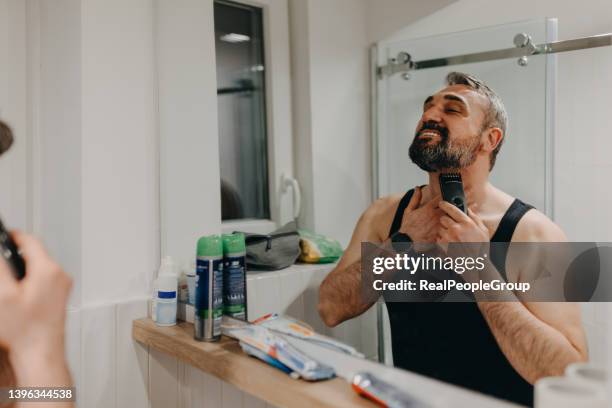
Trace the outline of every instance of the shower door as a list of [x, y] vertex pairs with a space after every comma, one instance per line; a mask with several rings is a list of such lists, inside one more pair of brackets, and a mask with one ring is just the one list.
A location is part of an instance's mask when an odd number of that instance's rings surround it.
[[[379, 42], [372, 50], [372, 91], [374, 99], [372, 105], [374, 198], [404, 191], [427, 182], [427, 174], [410, 161], [408, 154], [425, 98], [443, 88], [446, 73], [456, 71], [472, 74], [486, 82], [503, 100], [509, 116], [509, 124], [504, 142], [491, 175], [492, 183], [513, 196], [520, 198], [553, 217], [552, 198], [552, 152], [556, 56], [552, 55], [529, 56], [526, 62], [513, 58], [437, 67], [381, 76], [376, 69], [396, 60], [400, 52], [408, 53], [414, 62], [512, 48], [515, 35], [521, 33], [530, 35], [534, 44], [556, 41], [556, 19], [541, 19], [423, 38]], [[379, 303], [379, 357], [387, 363], [391, 362], [387, 320], [383, 309]]]

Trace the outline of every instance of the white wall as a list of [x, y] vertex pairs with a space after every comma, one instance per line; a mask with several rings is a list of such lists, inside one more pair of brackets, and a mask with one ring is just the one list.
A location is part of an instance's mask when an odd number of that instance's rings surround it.
[[25, 4], [14, 0], [1, 0], [0, 5], [0, 119], [9, 123], [15, 133], [15, 140], [11, 149], [0, 158], [0, 183], [3, 187], [0, 197], [0, 216], [8, 228], [30, 229], [31, 218], [29, 214], [29, 192], [27, 180], [30, 176], [26, 162], [30, 141], [27, 134], [26, 77], [26, 42], [25, 21], [26, 17]]
[[145, 295], [147, 284], [159, 258], [159, 236], [156, 113], [154, 87], [152, 2], [148, 0], [132, 1], [127, 5], [120, 1], [94, 1], [60, 0], [52, 2], [29, 0], [28, 4], [28, 98], [32, 144], [33, 198], [33, 228], [77, 283], [71, 304], [76, 307]]
[[73, 278], [75, 283], [70, 304], [79, 307], [81, 303], [82, 241], [82, 188], [81, 93], [80, 2], [76, 0], [60, 0], [52, 4], [45, 1], [28, 1], [28, 79], [30, 115], [30, 135], [32, 140], [33, 202], [33, 231], [44, 241], [50, 252]]
[[221, 224], [218, 121], [217, 114], [216, 76], [213, 1], [189, 0], [156, 0], [156, 34], [159, 53], [157, 57], [159, 94], [160, 160], [160, 196], [162, 220], [162, 250], [165, 255], [172, 255], [183, 262], [194, 258], [197, 239], [201, 236], [220, 232]]
[[345, 227], [353, 224], [371, 200], [368, 56], [367, 50], [368, 38], [363, 28], [366, 24], [366, 7], [362, 1], [347, 0], [330, 2], [324, 0], [310, 1], [311, 45], [310, 53], [311, 65], [311, 117], [313, 178], [316, 187], [313, 195], [315, 211], [315, 231], [340, 239], [345, 244], [349, 242], [351, 230]]
[[83, 0], [30, 1], [13, 1], [25, 7], [27, 18], [27, 66], [28, 136], [33, 142], [27, 163], [31, 170], [32, 200], [31, 216], [34, 232], [43, 238], [51, 253], [76, 280], [67, 325], [67, 355], [78, 390], [78, 401], [81, 406], [113, 406], [120, 401], [140, 401], [146, 406], [146, 385], [141, 376], [144, 350], [130, 340], [131, 319], [147, 314], [141, 302], [133, 306], [129, 300], [147, 295], [152, 274], [159, 261], [159, 216], [157, 124], [156, 116], [153, 21], [153, 2], [149, 0], [120, 1]]
[[368, 38], [372, 43], [380, 41], [388, 38], [408, 25], [426, 16], [451, 4], [458, 0], [431, 0], [427, 1], [411, 0], [366, 0], [367, 20], [366, 26]]
[[301, 227], [314, 228], [314, 197], [313, 163], [311, 159], [313, 154], [311, 139], [312, 129], [311, 124], [312, 108], [311, 104], [310, 51], [311, 46], [310, 37], [309, 1], [290, 0], [289, 7], [291, 50], [291, 76], [292, 80], [291, 89], [292, 94], [293, 122], [295, 169], [296, 178], [299, 180], [301, 191], [303, 197], [299, 222]]
[[[16, 89], [12, 106], [21, 109], [23, 118], [12, 113], [11, 119], [24, 128], [26, 111], [31, 125], [27, 135], [34, 141], [29, 164], [32, 169], [34, 231], [44, 238], [52, 253], [75, 278], [76, 286], [67, 321], [67, 355], [78, 391], [78, 405], [87, 407], [164, 406], [164, 401], [182, 401], [184, 376], [196, 378], [197, 372], [159, 353], [151, 352], [131, 340], [131, 320], [146, 316], [146, 300], [154, 272], [160, 260], [160, 238], [174, 246], [164, 248], [180, 257], [193, 256], [198, 235], [220, 232], [219, 173], [212, 1], [138, 0], [57, 0], [52, 3], [44, 0], [1, 0], [0, 7], [12, 7], [6, 21], [27, 18], [27, 25], [14, 23], [24, 32], [18, 39], [1, 36], [12, 47], [10, 51], [28, 70], [12, 64], [10, 74], [0, 77]], [[168, 209], [167, 225], [174, 226], [161, 238], [159, 206], [169, 203], [160, 194], [160, 139], [163, 145], [162, 166], [170, 157], [177, 166], [165, 168], [163, 173], [186, 181], [165, 186], [164, 194], [173, 195], [176, 207]], [[25, 179], [14, 178], [16, 187], [28, 186]], [[217, 381], [224, 396], [242, 395], [228, 391]], [[21, 43], [27, 41], [27, 62]], [[13, 25], [3, 25], [12, 29], [11, 36], [19, 32]], [[24, 157], [17, 163], [27, 168]], [[21, 201], [12, 196], [11, 203]], [[199, 214], [195, 218], [184, 214]]]
[[371, 202], [370, 81], [369, 48], [371, 44], [398, 30], [402, 27], [449, 4], [453, 0], [439, 0], [431, 2], [388, 0], [294, 0], [290, 1], [294, 118], [294, 132], [296, 139], [296, 171], [304, 193], [304, 206], [300, 219], [301, 225], [339, 240], [343, 245], [347, 245], [358, 218]]
[[366, 17], [366, 1], [340, 0], [332, 1], [316, 0], [300, 1], [292, 1], [292, 37], [294, 78], [305, 83], [294, 84], [296, 106], [294, 128], [297, 136], [298, 150], [296, 154], [298, 176], [303, 186], [307, 202], [301, 222], [306, 227], [340, 240], [343, 245], [347, 244], [355, 222], [371, 200], [371, 186], [369, 148], [369, 92]]
[[157, 266], [159, 258], [158, 163], [157, 152], [153, 20], [153, 5], [151, 0], [87, 0], [81, 2], [82, 104], [82, 254], [83, 258], [82, 297], [84, 305], [147, 294], [146, 283]]

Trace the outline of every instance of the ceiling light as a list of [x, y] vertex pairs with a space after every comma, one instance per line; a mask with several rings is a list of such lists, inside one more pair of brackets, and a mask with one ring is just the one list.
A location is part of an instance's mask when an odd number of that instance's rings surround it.
[[235, 43], [246, 42], [250, 41], [250, 37], [246, 35], [234, 33], [230, 33], [224, 35], [220, 37], [220, 40], [223, 41], [231, 43]]

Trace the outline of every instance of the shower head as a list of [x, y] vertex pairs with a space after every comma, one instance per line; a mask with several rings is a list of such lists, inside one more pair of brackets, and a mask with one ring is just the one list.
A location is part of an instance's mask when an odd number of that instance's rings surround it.
[[13, 143], [14, 137], [11, 128], [7, 124], [0, 120], [0, 155], [4, 154], [10, 148]]

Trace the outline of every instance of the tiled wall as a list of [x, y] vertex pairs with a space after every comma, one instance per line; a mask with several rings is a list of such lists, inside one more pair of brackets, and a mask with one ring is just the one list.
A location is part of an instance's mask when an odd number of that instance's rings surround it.
[[[233, 386], [164, 354], [147, 348], [131, 339], [132, 320], [147, 316], [148, 299], [137, 299], [118, 303], [95, 306], [69, 311], [67, 326], [67, 346], [69, 363], [76, 383], [78, 405], [82, 407], [119, 408], [173, 408], [225, 408], [268, 407], [266, 403], [242, 392]], [[247, 286], [249, 315], [252, 319], [270, 312], [284, 313], [303, 320], [320, 332], [333, 336], [356, 347], [371, 358], [376, 358], [376, 317], [374, 308], [360, 317], [330, 329], [323, 324], [317, 313], [318, 287], [330, 269], [330, 265], [312, 266], [297, 265], [281, 271], [249, 274]]]

